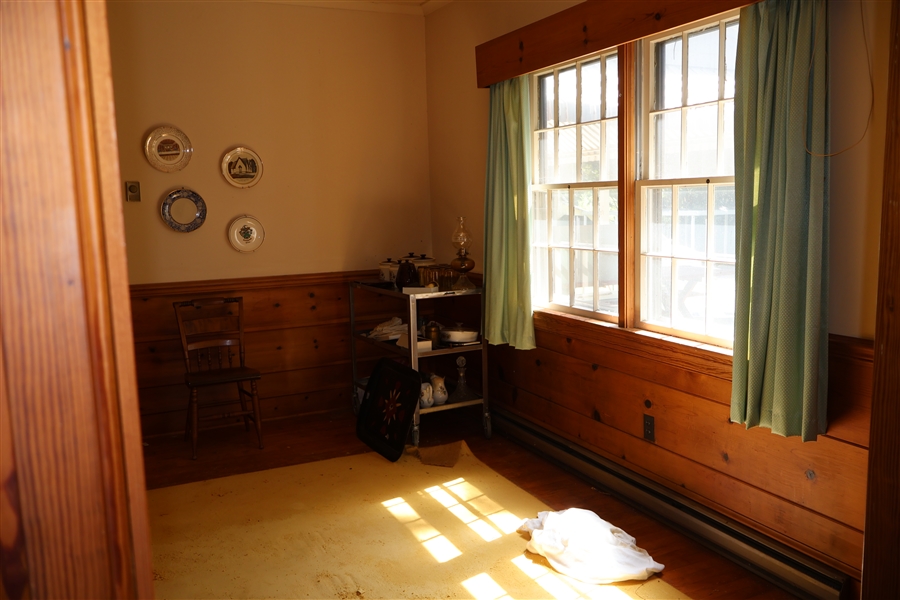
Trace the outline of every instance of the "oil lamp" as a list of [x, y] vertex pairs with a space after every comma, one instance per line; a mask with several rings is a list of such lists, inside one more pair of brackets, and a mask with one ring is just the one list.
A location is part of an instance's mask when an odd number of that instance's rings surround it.
[[458, 217], [458, 224], [451, 237], [452, 244], [457, 250], [457, 257], [451, 261], [451, 268], [460, 275], [452, 286], [452, 290], [461, 290], [474, 289], [475, 285], [467, 278], [467, 272], [473, 269], [475, 264], [473, 260], [467, 256], [468, 249], [472, 242], [472, 237], [465, 225], [465, 217]]

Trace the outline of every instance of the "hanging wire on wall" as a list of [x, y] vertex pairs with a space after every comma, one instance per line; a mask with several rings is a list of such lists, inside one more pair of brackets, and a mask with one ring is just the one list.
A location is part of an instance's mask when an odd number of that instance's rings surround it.
[[[865, 27], [865, 22], [862, 4], [862, 0], [858, 0], [862, 38], [866, 56], [866, 63], [868, 71], [870, 87], [870, 106], [865, 128], [862, 134], [858, 140], [849, 146], [839, 151], [827, 154], [815, 153], [809, 149], [807, 136], [805, 136], [806, 151], [809, 155], [817, 157], [834, 157], [850, 150], [861, 143], [866, 136], [871, 123], [874, 110], [874, 103], [875, 97], [874, 82]], [[813, 61], [819, 42], [819, 36], [818, 34], [819, 26], [826, 19], [820, 19], [817, 29], [817, 33], [815, 41], [808, 71], [808, 84], [811, 76]]]

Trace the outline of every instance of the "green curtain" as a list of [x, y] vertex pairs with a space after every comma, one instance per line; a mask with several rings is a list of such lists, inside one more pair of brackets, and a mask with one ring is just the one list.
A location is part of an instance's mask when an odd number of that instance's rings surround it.
[[485, 199], [485, 263], [484, 267], [485, 337], [492, 344], [507, 343], [518, 349], [535, 349], [531, 302], [529, 212], [528, 184], [530, 180], [531, 146], [529, 90], [527, 75], [492, 85], [490, 89], [490, 114]]
[[736, 303], [731, 420], [751, 426], [762, 426], [784, 436], [800, 435], [805, 442], [826, 431], [827, 377], [828, 197], [829, 159], [816, 154], [828, 154], [827, 25], [825, 0], [766, 0], [741, 10], [737, 58], [734, 128], [735, 141], [736, 235]]

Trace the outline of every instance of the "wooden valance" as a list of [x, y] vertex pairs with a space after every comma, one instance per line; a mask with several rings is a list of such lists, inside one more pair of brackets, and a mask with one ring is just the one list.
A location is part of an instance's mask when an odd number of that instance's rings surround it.
[[476, 51], [477, 85], [485, 88], [495, 83], [595, 52], [614, 47], [695, 21], [753, 3], [759, 0], [589, 0], [477, 46]]

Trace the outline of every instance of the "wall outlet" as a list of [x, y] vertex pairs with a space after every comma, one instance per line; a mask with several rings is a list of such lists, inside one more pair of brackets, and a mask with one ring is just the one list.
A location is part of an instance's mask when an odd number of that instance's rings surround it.
[[643, 417], [643, 435], [644, 439], [655, 443], [655, 430], [654, 417], [650, 415], [644, 414]]

